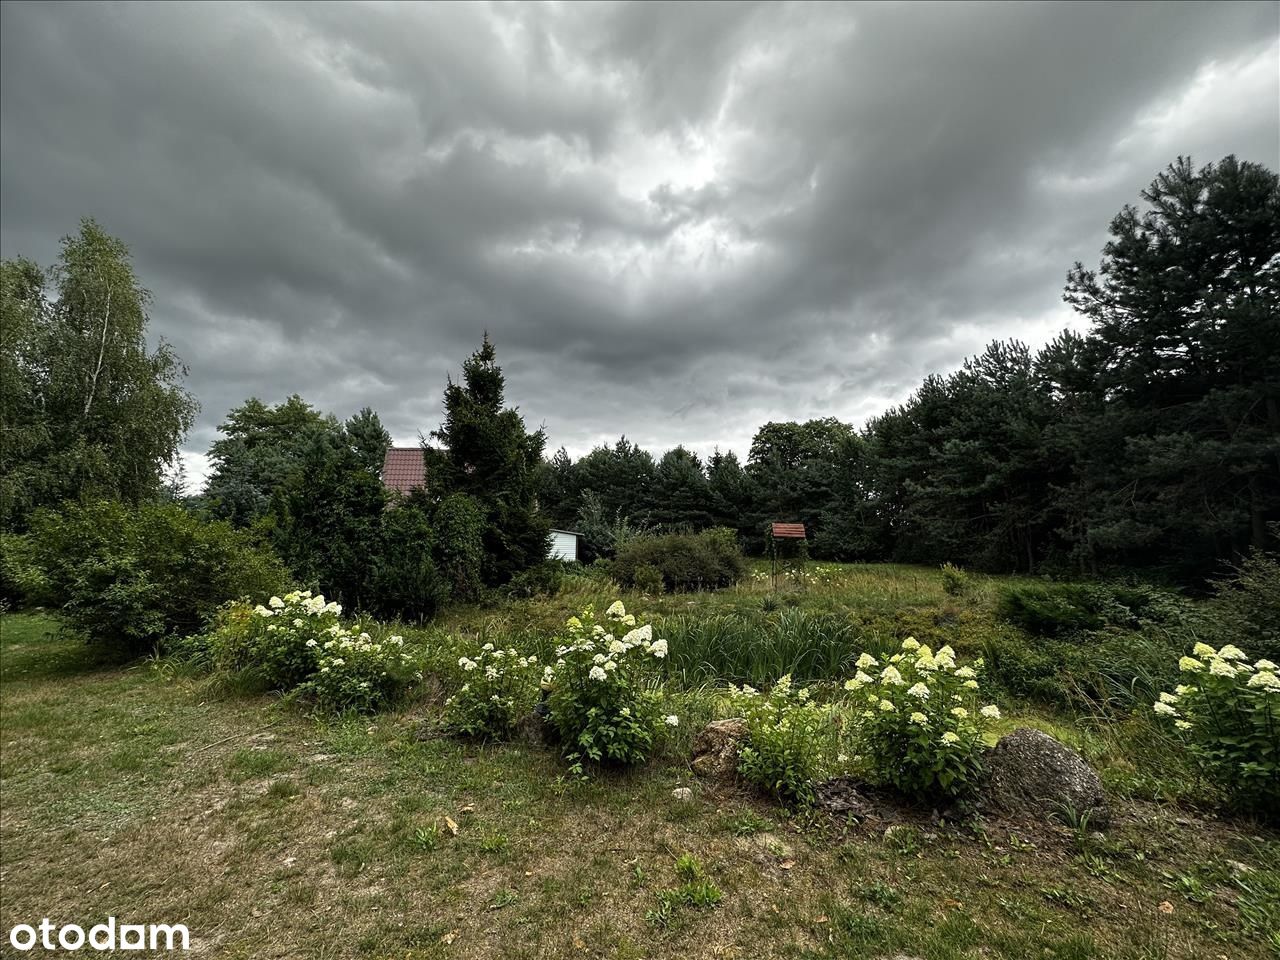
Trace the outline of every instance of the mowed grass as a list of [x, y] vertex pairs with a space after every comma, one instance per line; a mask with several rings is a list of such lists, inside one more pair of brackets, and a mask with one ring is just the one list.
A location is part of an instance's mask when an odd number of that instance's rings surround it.
[[[40, 615], [7, 615], [0, 628], [0, 927], [49, 918], [88, 925], [112, 914], [126, 922], [186, 922], [199, 954], [213, 957], [616, 957], [973, 958], [1259, 958], [1272, 955], [1280, 889], [1280, 847], [1274, 834], [1187, 807], [1119, 799], [1119, 820], [1106, 834], [995, 821], [978, 833], [933, 822], [925, 810], [892, 829], [789, 814], [745, 792], [701, 784], [687, 769], [688, 739], [706, 699], [691, 690], [681, 736], [645, 768], [574, 783], [552, 748], [523, 743], [483, 746], [435, 736], [436, 703], [427, 696], [382, 716], [319, 722], [278, 698], [236, 695], [222, 684], [153, 662], [104, 663]], [[699, 617], [853, 617], [876, 607], [845, 639], [866, 643], [865, 624], [947, 621], [951, 603], [926, 574], [909, 569], [868, 571], [866, 606], [848, 584], [826, 596], [810, 586], [799, 604], [765, 612], [756, 584], [707, 596], [626, 599], [661, 618], [687, 617], [691, 634]], [[1023, 718], [1076, 743], [1106, 771], [1140, 764], [1123, 736], [1028, 711]], [[581, 585], [554, 599], [454, 615], [454, 630], [513, 630], [522, 610], [561, 619], [590, 593]], [[677, 786], [693, 787], [692, 802], [673, 798]]]

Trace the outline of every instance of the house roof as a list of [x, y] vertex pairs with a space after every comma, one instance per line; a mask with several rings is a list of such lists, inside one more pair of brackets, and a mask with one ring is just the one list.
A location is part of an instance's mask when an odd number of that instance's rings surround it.
[[422, 448], [416, 447], [391, 447], [387, 450], [382, 470], [382, 480], [388, 489], [406, 495], [413, 489], [425, 486], [425, 465]]
[[806, 539], [806, 533], [804, 523], [773, 522], [771, 525], [771, 534], [774, 539]]
[[557, 528], [551, 528], [551, 533], [559, 533], [566, 534], [574, 536], [583, 536], [580, 532], [568, 530]]

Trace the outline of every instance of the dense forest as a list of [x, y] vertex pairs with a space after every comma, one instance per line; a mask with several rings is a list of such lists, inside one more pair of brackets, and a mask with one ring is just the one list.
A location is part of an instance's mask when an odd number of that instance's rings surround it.
[[69, 501], [174, 502], [199, 516], [251, 531], [301, 578], [359, 605], [427, 616], [442, 600], [504, 584], [545, 558], [550, 525], [581, 531], [587, 560], [613, 554], [624, 540], [647, 533], [730, 527], [748, 551], [761, 551], [768, 520], [804, 521], [815, 558], [954, 564], [988, 570], [1077, 575], [1135, 571], [1181, 583], [1202, 583], [1254, 549], [1274, 549], [1280, 517], [1280, 183], [1274, 171], [1231, 157], [1199, 168], [1181, 157], [1115, 217], [1097, 269], [1078, 263], [1068, 272], [1064, 298], [1089, 324], [1085, 333], [1064, 332], [1040, 349], [1000, 340], [950, 374], [928, 376], [908, 399], [859, 427], [831, 418], [760, 426], [745, 459], [719, 451], [705, 461], [680, 446], [657, 457], [624, 438], [573, 461], [563, 449], [544, 459], [545, 436], [506, 404], [504, 380], [488, 337], [444, 391], [445, 422], [423, 438], [430, 488], [391, 512], [378, 473], [390, 436], [368, 408], [342, 422], [293, 396], [274, 406], [252, 398], [227, 414], [209, 454], [214, 470], [204, 491], [186, 496], [169, 479], [197, 403], [182, 387], [183, 364], [164, 343], [150, 350], [146, 336], [148, 293], [135, 276], [124, 245], [87, 220], [48, 272], [21, 258], [1, 264], [0, 527], [10, 535], [28, 531], [37, 512]]

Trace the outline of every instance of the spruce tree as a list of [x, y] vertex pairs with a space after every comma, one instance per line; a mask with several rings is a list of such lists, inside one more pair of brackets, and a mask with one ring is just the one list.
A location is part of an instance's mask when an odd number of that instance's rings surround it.
[[537, 507], [539, 473], [546, 438], [542, 428], [529, 433], [517, 409], [504, 407], [505, 379], [497, 363], [494, 347], [486, 334], [480, 347], [464, 364], [461, 384], [449, 379], [444, 396], [445, 417], [442, 426], [431, 434], [437, 445], [424, 445], [429, 485], [437, 495], [466, 494], [479, 504], [485, 517], [483, 578], [488, 585], [504, 584], [516, 573], [547, 558], [550, 523]]

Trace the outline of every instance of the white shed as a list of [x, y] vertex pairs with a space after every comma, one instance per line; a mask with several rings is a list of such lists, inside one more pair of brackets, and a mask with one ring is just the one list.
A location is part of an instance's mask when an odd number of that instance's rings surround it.
[[551, 559], [570, 561], [578, 561], [578, 542], [581, 535], [577, 532], [557, 529], [551, 529], [551, 546], [549, 555]]

